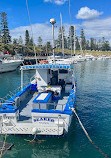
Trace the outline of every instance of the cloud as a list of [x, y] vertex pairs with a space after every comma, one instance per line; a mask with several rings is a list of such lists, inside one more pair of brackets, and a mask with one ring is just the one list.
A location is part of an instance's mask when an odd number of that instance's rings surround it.
[[[52, 42], [52, 29], [51, 25], [46, 22], [47, 23], [41, 23], [33, 24], [32, 27], [34, 39], [34, 43], [37, 45], [38, 42], [37, 41], [39, 36], [43, 39], [43, 43], [46, 43], [48, 41]], [[10, 33], [12, 37], [12, 42], [14, 38], [20, 39], [19, 38], [21, 35], [23, 39], [24, 42], [25, 40], [25, 31], [28, 30], [29, 30], [30, 36], [30, 37], [32, 36], [30, 26], [23, 26], [10, 30]], [[60, 26], [59, 23], [57, 27], [55, 27], [55, 39], [59, 38], [58, 37], [59, 27]], [[68, 24], [64, 24], [66, 34], [67, 36], [69, 31], [69, 27], [70, 25]]]
[[[35, 44], [37, 44], [37, 40], [40, 35], [43, 40], [43, 42], [50, 41], [51, 39], [51, 26], [47, 24], [42, 24], [36, 23], [38, 24], [33, 24], [32, 27], [34, 39]], [[30, 34], [30, 38], [32, 35], [31, 31], [30, 26], [23, 26], [10, 30], [10, 33], [12, 37], [12, 39], [17, 38], [18, 40], [19, 36], [22, 36], [23, 40], [25, 39], [25, 31], [28, 30]]]
[[84, 21], [81, 26], [81, 28], [82, 26], [85, 32], [85, 35], [89, 37], [95, 37], [99, 38], [102, 37], [109, 38], [110, 40], [111, 36], [111, 17], [109, 17], [102, 19], [98, 19], [90, 21]]
[[76, 16], [77, 19], [84, 19], [82, 20], [92, 19], [96, 18], [103, 14], [103, 12], [100, 12], [94, 9], [91, 9], [87, 7], [81, 7], [83, 8], [79, 8], [81, 9], [79, 10], [77, 15]]
[[[89, 38], [93, 37], [94, 38], [99, 38], [104, 37], [109, 40], [111, 39], [111, 17], [109, 17], [102, 19], [98, 19], [88, 20], [81, 23], [81, 26], [80, 24], [76, 24], [76, 32], [78, 36], [80, 32], [81, 27], [82, 29], [83, 27], [85, 34], [85, 36]], [[47, 22], [45, 23], [41, 23], [33, 24], [32, 26], [34, 38], [34, 42], [37, 46], [38, 42], [37, 41], [39, 36], [41, 36], [43, 40], [43, 44], [47, 42], [48, 41], [52, 42], [52, 29], [51, 25]], [[12, 37], [12, 41], [15, 38], [19, 39], [19, 36], [22, 36], [23, 40], [25, 39], [25, 33], [26, 29], [29, 30], [30, 34], [30, 38], [31, 36], [31, 31], [30, 26], [23, 26], [10, 30], [10, 33]], [[58, 37], [58, 34], [60, 25], [58, 22], [57, 27], [55, 27], [55, 39], [59, 38]], [[66, 36], [68, 36], [69, 30], [69, 26], [71, 26], [67, 23], [65, 24], [64, 24]]]
[[57, 4], [58, 5], [62, 5], [67, 1], [69, 0], [44, 0], [44, 2], [48, 2]]

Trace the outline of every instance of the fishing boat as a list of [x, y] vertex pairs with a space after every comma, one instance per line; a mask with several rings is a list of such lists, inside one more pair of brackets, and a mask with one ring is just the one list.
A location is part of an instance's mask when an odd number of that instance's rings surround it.
[[[54, 62], [53, 63], [49, 63], [37, 64], [37, 60], [35, 65], [30, 65], [22, 66], [21, 69], [21, 90], [14, 95], [12, 95], [6, 102], [4, 99], [0, 99], [1, 103], [0, 104], [1, 105], [0, 112], [0, 119], [1, 123], [0, 124], [1, 134], [21, 134], [48, 135], [54, 135], [59, 136], [67, 134], [70, 126], [73, 114], [71, 108], [73, 108], [75, 104], [76, 89], [74, 77], [74, 66], [70, 64], [57, 64], [54, 58]], [[26, 86], [24, 88], [23, 77], [23, 72], [26, 70], [36, 70], [36, 72], [34, 76], [30, 79], [30, 83]], [[53, 34], [52, 38], [53, 48], [53, 58], [54, 56], [55, 58], [54, 51], [54, 29], [55, 19], [51, 19], [50, 22], [52, 25], [52, 30]]]
[[[74, 77], [74, 69], [73, 65], [65, 64], [40, 64], [36, 65], [32, 65], [22, 66], [21, 69], [21, 90], [6, 101], [2, 99], [1, 100], [0, 107], [1, 105], [0, 112], [0, 133], [3, 134], [7, 133], [8, 134], [24, 134], [49, 135], [54, 135], [59, 136], [67, 134], [71, 123], [72, 117], [73, 116], [71, 108], [74, 107], [75, 102], [76, 90], [75, 82]], [[26, 70], [33, 70], [36, 69], [36, 73], [35, 74], [28, 85], [24, 87], [23, 86], [23, 72]]]

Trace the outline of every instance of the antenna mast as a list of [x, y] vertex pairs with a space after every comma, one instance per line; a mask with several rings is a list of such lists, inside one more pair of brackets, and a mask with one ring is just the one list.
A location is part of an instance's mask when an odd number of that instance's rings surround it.
[[52, 41], [53, 53], [53, 57], [55, 63], [55, 58], [54, 45], [54, 25], [56, 22], [56, 20], [54, 19], [50, 19], [50, 23], [52, 24]]

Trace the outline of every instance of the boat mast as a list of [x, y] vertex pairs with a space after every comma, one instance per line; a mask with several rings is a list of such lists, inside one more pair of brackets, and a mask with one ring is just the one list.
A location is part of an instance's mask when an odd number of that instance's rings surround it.
[[71, 33], [71, 11], [70, 0], [69, 1], [69, 10], [70, 22], [70, 39], [71, 51], [71, 60], [72, 58], [72, 40], [71, 36], [72, 38]]
[[74, 57], [75, 55], [75, 24], [74, 26]]
[[79, 41], [80, 45], [81, 54], [83, 57], [83, 53], [82, 44], [82, 39], [80, 37], [80, 43]]
[[60, 13], [61, 25], [61, 29], [62, 41], [62, 49], [63, 59], [64, 57], [64, 41], [63, 32], [62, 19], [62, 14]]
[[33, 31], [31, 22], [30, 17], [29, 11], [28, 4], [27, 0], [26, 1], [27, 10], [28, 14], [29, 20], [31, 31], [33, 42], [33, 47], [35, 55], [36, 65], [37, 63], [37, 59], [35, 47], [34, 40]]
[[53, 53], [53, 57], [55, 63], [55, 58], [54, 45], [54, 25], [56, 22], [56, 20], [54, 19], [50, 19], [50, 23], [52, 24], [52, 41]]

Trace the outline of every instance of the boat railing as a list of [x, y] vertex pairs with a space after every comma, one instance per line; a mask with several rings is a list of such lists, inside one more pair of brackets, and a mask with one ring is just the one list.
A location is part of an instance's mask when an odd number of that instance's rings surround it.
[[2, 98], [0, 98], [0, 106], [5, 105], [5, 106], [10, 105], [12, 105], [14, 108], [15, 104], [15, 101], [12, 101], [6, 100]]
[[[59, 104], [55, 102], [51, 103], [43, 103], [37, 102], [39, 103], [33, 103], [32, 108], [33, 106], [33, 110], [34, 109], [44, 110], [42, 109], [47, 110], [55, 110], [53, 111], [58, 110], [56, 109], [58, 105], [58, 108], [59, 106], [62, 108], [59, 108], [61, 110], [59, 111], [64, 111], [65, 104]], [[38, 105], [38, 106], [37, 107], [37, 105]]]
[[[14, 100], [13, 97], [14, 95], [21, 90], [21, 87], [18, 87], [18, 88], [13, 91], [14, 92], [10, 91], [9, 92], [5, 97], [1, 98], [0, 99], [0, 105], [6, 104], [10, 105], [9, 104], [11, 105], [11, 103], [14, 107], [16, 100], [16, 98], [20, 98], [19, 97], [15, 97], [15, 98]], [[28, 85], [29, 83], [30, 82], [26, 82], [25, 84], [24, 82], [24, 87]], [[13, 101], [8, 100], [10, 99], [11, 97]]]
[[36, 74], [34, 75], [30, 78], [30, 83], [36, 78]]

